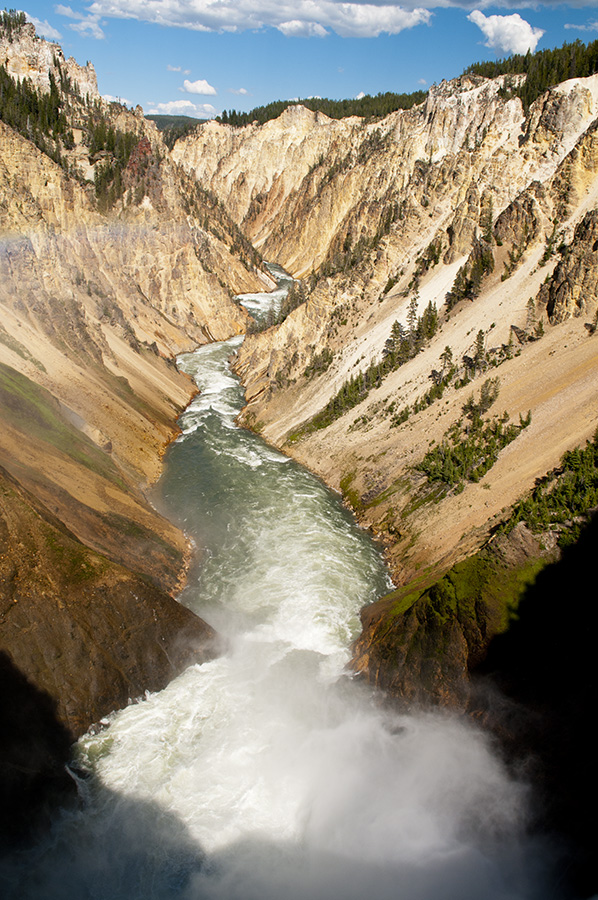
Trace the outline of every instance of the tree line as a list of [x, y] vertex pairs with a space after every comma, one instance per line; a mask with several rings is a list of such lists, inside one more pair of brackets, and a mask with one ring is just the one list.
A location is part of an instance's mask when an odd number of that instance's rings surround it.
[[579, 40], [569, 43], [565, 43], [559, 48], [541, 50], [534, 53], [516, 54], [500, 60], [476, 63], [469, 66], [464, 73], [478, 75], [488, 78], [493, 78], [503, 75], [511, 76], [525, 74], [527, 79], [520, 85], [507, 79], [503, 93], [506, 97], [519, 96], [526, 110], [548, 88], [571, 78], [586, 77], [598, 72], [598, 39], [586, 45]]
[[50, 90], [46, 92], [36, 89], [28, 79], [18, 80], [11, 77], [4, 66], [0, 66], [0, 120], [31, 141], [43, 152], [60, 164], [61, 160], [59, 138], [65, 147], [72, 147], [74, 143], [73, 134], [62, 106], [60, 91], [51, 72], [50, 76]]
[[598, 428], [591, 440], [587, 441], [585, 448], [578, 447], [564, 454], [559, 466], [537, 481], [532, 491], [515, 505], [509, 518], [501, 530], [508, 532], [521, 520], [533, 531], [556, 530], [559, 534], [559, 545], [564, 546], [576, 541], [587, 518], [598, 506]]
[[426, 91], [419, 90], [411, 93], [399, 93], [389, 92], [379, 93], [375, 96], [369, 95], [356, 99], [335, 100], [327, 98], [307, 98], [290, 101], [280, 100], [255, 108], [246, 113], [233, 109], [224, 111], [216, 119], [223, 124], [228, 124], [238, 127], [250, 124], [255, 121], [261, 124], [278, 117], [290, 106], [301, 105], [315, 112], [320, 111], [330, 118], [339, 119], [354, 116], [369, 118], [382, 118], [399, 109], [408, 109], [422, 102], [426, 96]]
[[507, 412], [486, 421], [483, 417], [499, 396], [499, 378], [491, 378], [484, 381], [477, 401], [472, 393], [462, 408], [464, 417], [452, 426], [439, 444], [429, 450], [415, 468], [425, 474], [429, 482], [441, 482], [459, 492], [463, 490], [464, 482], [478, 482], [497, 461], [500, 451], [517, 437], [531, 423], [531, 411], [524, 417], [519, 415], [519, 424], [509, 423], [509, 416]]
[[[527, 75], [524, 83], [518, 86], [515, 80], [506, 83], [503, 92], [504, 97], [519, 96], [526, 110], [549, 87], [574, 77], [586, 77], [598, 72], [598, 40], [585, 45], [580, 39], [557, 48], [541, 50], [534, 53], [518, 54], [499, 60], [473, 63], [464, 70], [463, 75], [478, 75], [488, 78], [493, 78], [503, 75]], [[382, 118], [399, 109], [409, 109], [425, 100], [427, 92], [419, 90], [409, 93], [381, 92], [374, 96], [368, 95], [358, 99], [305, 98], [291, 101], [279, 100], [254, 108], [247, 112], [226, 109], [216, 118], [219, 122], [239, 127], [255, 122], [262, 124], [281, 115], [291, 105], [301, 105], [313, 111], [320, 111], [331, 118], [339, 119], [351, 116], [358, 116], [370, 119]]]
[[[309, 433], [327, 426], [364, 400], [372, 389], [379, 387], [386, 376], [417, 355], [435, 334], [438, 328], [438, 314], [435, 304], [431, 302], [427, 305], [422, 314], [417, 316], [418, 299], [416, 294], [409, 303], [406, 328], [397, 321], [393, 325], [382, 359], [374, 361], [363, 371], [345, 381], [339, 390], [319, 413], [314, 416], [301, 430], [302, 434]], [[314, 374], [307, 368], [305, 375]], [[330, 356], [329, 363], [333, 360]]]
[[8, 10], [4, 9], [0, 14], [0, 28], [6, 35], [11, 43], [14, 34], [20, 32], [27, 22], [26, 16], [24, 12], [13, 9]]

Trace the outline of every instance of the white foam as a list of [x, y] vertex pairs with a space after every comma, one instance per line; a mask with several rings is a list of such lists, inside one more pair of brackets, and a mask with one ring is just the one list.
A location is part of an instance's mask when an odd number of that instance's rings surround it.
[[[89, 896], [114, 900], [171, 900], [293, 900], [375, 897], [379, 900], [540, 900], [543, 887], [528, 859], [533, 854], [522, 832], [526, 790], [508, 776], [479, 731], [454, 715], [396, 715], [381, 709], [364, 687], [344, 674], [349, 644], [358, 627], [358, 610], [384, 589], [384, 572], [374, 549], [325, 487], [294, 464], [281, 466], [279, 454], [218, 418], [219, 392], [230, 391], [229, 375], [216, 374], [208, 386], [206, 370], [222, 366], [229, 349], [208, 347], [184, 360], [212, 399], [206, 409], [195, 401], [184, 419], [186, 431], [181, 451], [189, 477], [184, 520], [206, 550], [195, 586], [192, 582], [184, 597], [227, 635], [228, 652], [207, 664], [192, 666], [164, 690], [112, 716], [108, 730], [81, 739], [80, 753], [102, 785], [88, 809], [64, 817], [50, 844], [20, 873], [16, 897], [43, 900]], [[230, 478], [226, 484], [207, 484], [220, 501], [202, 517], [191, 486], [207, 465], [213, 478]], [[208, 443], [196, 468], [188, 462], [199, 439]]]

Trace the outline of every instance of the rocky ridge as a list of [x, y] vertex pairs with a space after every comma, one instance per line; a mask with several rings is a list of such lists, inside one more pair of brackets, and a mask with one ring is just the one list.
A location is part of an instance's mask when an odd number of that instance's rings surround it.
[[[218, 650], [212, 629], [172, 599], [181, 585], [190, 552], [185, 536], [153, 508], [143, 492], [159, 475], [161, 454], [177, 432], [176, 419], [194, 393], [194, 387], [172, 364], [176, 353], [244, 331], [248, 315], [232, 298], [232, 292], [259, 289], [272, 283], [256, 255], [213, 195], [194, 185], [173, 161], [155, 126], [136, 112], [100, 99], [92, 67], [65, 60], [59, 47], [38, 39], [29, 24], [0, 35], [0, 62], [16, 80], [55, 97], [61, 119], [59, 137], [37, 144], [0, 121], [0, 461], [2, 476], [0, 523], [0, 647], [8, 664], [2, 670], [8, 678], [13, 670], [35, 697], [45, 698], [56, 728], [75, 738], [105, 714], [150, 690], [158, 689], [191, 661], [206, 659]], [[8, 759], [15, 748], [2, 745]], [[119, 143], [129, 149], [118, 157]]]
[[60, 84], [61, 73], [65, 73], [81, 95], [92, 101], [100, 100], [97, 83], [97, 78], [93, 64], [89, 62], [84, 66], [79, 65], [73, 57], [66, 59], [60, 45], [41, 38], [37, 35], [33, 24], [27, 22], [11, 33], [5, 30], [0, 36], [0, 66], [4, 66], [11, 77], [18, 79], [28, 79], [35, 87], [48, 92], [52, 78]]
[[[489, 80], [471, 76], [433, 87], [424, 104], [376, 123], [328, 121], [303, 109], [265, 126], [263, 145], [258, 126], [236, 129], [204, 125], [175, 148], [180, 160], [190, 171], [201, 162], [201, 175], [224, 200], [232, 195], [231, 214], [295, 275], [311, 273], [309, 298], [279, 326], [245, 340], [236, 367], [246, 384], [249, 403], [241, 419], [340, 489], [359, 517], [383, 541], [395, 582], [411, 598], [404, 614], [396, 615], [398, 598], [364, 612], [366, 630], [358, 642], [356, 666], [365, 676], [387, 687], [398, 678], [395, 696], [410, 696], [404, 679], [425, 684], [434, 702], [465, 703], [467, 672], [500, 625], [476, 624], [483, 639], [471, 641], [456, 621], [453, 625], [460, 656], [458, 680], [449, 678], [450, 654], [437, 654], [435, 678], [419, 679], [428, 654], [411, 658], [408, 670], [390, 648], [388, 609], [394, 608], [392, 633], [413, 633], [412, 647], [420, 645], [430, 616], [414, 600], [445, 571], [480, 549], [511, 504], [559, 461], [562, 453], [590, 437], [596, 426], [595, 397], [598, 368], [590, 329], [598, 303], [594, 224], [597, 194], [595, 133], [598, 110], [598, 76], [564, 82], [542, 95], [525, 115], [519, 99], [507, 95], [503, 78]], [[412, 467], [461, 419], [468, 393], [477, 394], [490, 375], [500, 379], [499, 409], [506, 409], [512, 422], [531, 411], [531, 425], [502, 452], [490, 473], [433, 503], [425, 500], [425, 478]], [[395, 320], [407, 329], [409, 305], [414, 298], [420, 314], [431, 301], [440, 313], [440, 330], [417, 355], [373, 385], [362, 401], [321, 429], [310, 429], [309, 422], [349, 379], [384, 357]], [[441, 400], [417, 406], [443, 368], [440, 358], [447, 345], [468, 386], [466, 391], [447, 388]], [[484, 253], [491, 258], [472, 295], [458, 300], [449, 314], [442, 307], [460, 272], [471, 273]], [[237, 193], [241, 163], [248, 146], [260, 163], [259, 172], [244, 172], [241, 204]], [[463, 360], [473, 359], [481, 332], [483, 364], [468, 370]], [[330, 152], [318, 157], [327, 127]], [[293, 160], [281, 184], [282, 156]], [[542, 556], [537, 546], [529, 554], [529, 564]], [[398, 411], [409, 409], [405, 422], [395, 422]], [[284, 152], [277, 156], [276, 126]]]

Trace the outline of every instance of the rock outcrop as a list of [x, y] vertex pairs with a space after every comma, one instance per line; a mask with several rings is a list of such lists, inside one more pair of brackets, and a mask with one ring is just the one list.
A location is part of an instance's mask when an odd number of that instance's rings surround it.
[[209, 626], [142, 576], [127, 570], [82, 544], [65, 526], [4, 470], [0, 469], [0, 523], [1, 541], [0, 582], [0, 640], [15, 665], [36, 688], [57, 699], [57, 714], [74, 739], [86, 731], [90, 724], [148, 691], [161, 689], [188, 664], [208, 659], [218, 651], [215, 634]]
[[0, 525], [0, 647], [12, 672], [53, 708], [58, 728], [75, 738], [101, 717], [149, 690], [157, 690], [191, 661], [202, 661], [217, 651], [212, 629], [173, 599], [183, 580], [190, 550], [183, 534], [153, 509], [143, 492], [159, 475], [161, 454], [177, 431], [176, 420], [196, 389], [172, 364], [176, 353], [243, 331], [249, 316], [232, 298], [232, 291], [254, 290], [271, 282], [255, 253], [213, 195], [199, 188], [174, 163], [156, 128], [137, 113], [99, 98], [93, 68], [64, 60], [61, 49], [36, 37], [31, 25], [20, 25], [0, 38], [0, 61], [11, 76], [57, 96], [62, 116], [60, 136], [35, 144], [0, 121], [0, 467], [2, 475]]
[[27, 23], [12, 31], [0, 33], [0, 66], [4, 66], [10, 76], [19, 80], [28, 79], [34, 87], [46, 91], [50, 90], [51, 78], [57, 85], [66, 76], [80, 95], [92, 102], [100, 99], [94, 65], [90, 62], [81, 67], [72, 56], [66, 60], [59, 44], [46, 41], [37, 35], [33, 24]]
[[538, 296], [539, 302], [545, 304], [549, 321], [554, 325], [573, 317], [587, 316], [592, 319], [596, 313], [598, 293], [598, 210], [594, 209], [586, 214], [575, 230], [573, 240], [563, 253], [563, 257], [557, 265], [549, 282], [542, 286]]
[[[369, 125], [354, 119], [336, 123], [299, 109], [261, 127], [203, 126], [175, 148], [178, 160], [190, 171], [198, 171], [267, 254], [274, 254], [298, 276], [311, 272], [309, 297], [281, 325], [245, 339], [236, 367], [246, 385], [248, 404], [241, 419], [312, 469], [340, 491], [384, 545], [399, 594], [364, 613], [366, 628], [358, 646], [358, 667], [370, 680], [414, 701], [464, 703], [469, 668], [482, 657], [495, 630], [482, 610], [464, 626], [454, 609], [444, 611], [442, 628], [435, 634], [438, 611], [428, 601], [411, 602], [462, 559], [478, 552], [505, 511], [570, 449], [593, 433], [598, 364], [590, 325], [597, 307], [594, 219], [598, 193], [595, 135], [598, 110], [598, 76], [568, 81], [545, 92], [525, 114], [518, 98], [508, 98], [503, 79], [464, 78], [434, 86], [422, 105]], [[489, 474], [428, 500], [424, 476], [414, 468], [429, 447], [442, 443], [463, 416], [464, 392], [448, 386], [435, 402], [428, 393], [449, 369], [441, 359], [447, 347], [460, 378], [477, 394], [488, 377], [498, 376], [501, 391], [497, 406], [515, 420], [531, 411], [531, 424], [524, 434], [500, 453]], [[385, 359], [394, 322], [409, 330], [408, 309], [415, 300], [419, 314], [432, 302], [440, 314], [440, 331], [416, 355], [383, 377], [374, 366]], [[374, 373], [358, 404], [328, 406], [341, 387], [367, 370]], [[239, 203], [240, 168], [248, 147], [261, 158], [259, 174], [246, 169]], [[314, 427], [311, 419], [324, 408], [330, 411], [327, 422]], [[294, 161], [289, 171], [279, 178], [285, 154]], [[448, 292], [453, 294], [450, 313], [442, 310]], [[329, 153], [319, 155], [328, 128]], [[285, 153], [277, 156], [276, 127]]]

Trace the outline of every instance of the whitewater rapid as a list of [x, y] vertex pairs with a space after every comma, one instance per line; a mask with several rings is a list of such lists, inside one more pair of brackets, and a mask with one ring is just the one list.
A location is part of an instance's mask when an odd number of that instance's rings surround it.
[[2, 873], [3, 897], [36, 900], [170, 900], [340, 900], [519, 900], [548, 897], [540, 853], [526, 834], [527, 788], [507, 773], [483, 733], [465, 719], [447, 714], [398, 714], [382, 707], [379, 697], [345, 673], [352, 641], [359, 629], [359, 610], [390, 587], [379, 551], [323, 483], [234, 422], [244, 397], [228, 363], [242, 337], [185, 355], [178, 364], [196, 380], [200, 392], [181, 419], [181, 436], [169, 451], [155, 500], [197, 542], [198, 556], [181, 600], [218, 629], [227, 647], [221, 658], [191, 667], [165, 689], [117, 713], [78, 743], [78, 764], [91, 774], [80, 782], [83, 807], [62, 812], [49, 838]]

